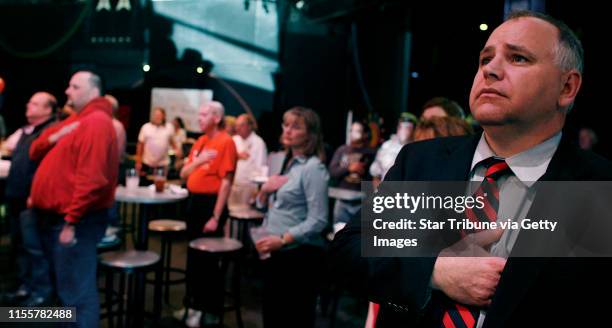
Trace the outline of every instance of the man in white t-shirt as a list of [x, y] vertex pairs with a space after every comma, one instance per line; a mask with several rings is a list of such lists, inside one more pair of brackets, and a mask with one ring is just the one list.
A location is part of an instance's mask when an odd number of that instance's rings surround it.
[[266, 165], [267, 157], [267, 150], [266, 145], [260, 136], [253, 131], [256, 129], [256, 122], [254, 118], [247, 114], [241, 114], [236, 121], [236, 128], [237, 134], [232, 137], [236, 145], [238, 156], [236, 175], [234, 179], [234, 184], [250, 184], [249, 179], [251, 175], [260, 173], [262, 167]]
[[238, 159], [236, 169], [236, 174], [233, 183], [232, 192], [227, 206], [232, 207], [246, 205], [251, 197], [257, 190], [257, 186], [253, 183], [249, 181], [250, 177], [256, 175], [267, 175], [267, 172], [263, 172], [262, 169], [267, 164], [267, 148], [265, 143], [260, 136], [255, 133], [256, 127], [256, 121], [251, 115], [243, 114], [236, 119], [236, 134], [233, 138], [238, 154]]
[[143, 125], [138, 136], [138, 140], [136, 158], [136, 169], [141, 172], [141, 175], [151, 174], [151, 170], [157, 168], [167, 168], [170, 162], [168, 151], [171, 146], [174, 150], [177, 158], [182, 158], [182, 150], [176, 146], [173, 140], [174, 128], [171, 124], [166, 122], [166, 118], [165, 109], [158, 107], [153, 110], [150, 122]]

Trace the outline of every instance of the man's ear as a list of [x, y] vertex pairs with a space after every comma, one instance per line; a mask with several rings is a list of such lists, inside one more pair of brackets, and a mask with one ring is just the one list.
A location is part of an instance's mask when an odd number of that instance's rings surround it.
[[560, 94], [558, 100], [558, 108], [568, 108], [574, 101], [577, 95], [582, 83], [582, 76], [578, 71], [574, 70], [570, 70], [570, 71], [562, 75], [562, 83], [563, 83]]
[[215, 114], [214, 117], [214, 121], [216, 126], [219, 126], [220, 122], [224, 119], [223, 117]]

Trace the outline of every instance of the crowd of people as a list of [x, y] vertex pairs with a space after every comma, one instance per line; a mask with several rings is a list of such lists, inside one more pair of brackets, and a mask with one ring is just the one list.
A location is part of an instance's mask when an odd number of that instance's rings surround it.
[[[202, 135], [190, 145], [181, 117], [167, 123], [165, 108], [153, 108], [150, 121], [142, 126], [138, 135], [134, 165], [144, 182], [154, 171], [175, 169], [189, 192], [186, 214], [188, 239], [224, 236], [230, 206], [252, 207], [265, 213], [261, 229], [266, 233], [252, 239], [263, 264], [263, 322], [265, 327], [313, 327], [319, 286], [328, 256], [324, 250], [334, 238], [334, 259], [343, 276], [367, 286], [375, 316], [381, 306], [380, 326], [393, 326], [403, 322], [414, 323], [412, 316], [388, 309], [417, 307], [431, 326], [456, 327], [452, 320], [468, 316], [454, 303], [475, 306], [469, 327], [481, 327], [498, 316], [493, 304], [487, 311], [509, 254], [496, 254], [498, 261], [482, 264], [481, 260], [447, 261], [442, 258], [426, 261], [365, 259], [360, 256], [360, 221], [361, 200], [336, 200], [330, 217], [328, 189], [330, 185], [359, 192], [362, 182], [372, 181], [374, 189], [385, 181], [485, 179], [487, 168], [480, 161], [492, 157], [506, 162], [514, 175], [506, 180], [542, 177], [561, 142], [561, 131], [582, 81], [582, 49], [579, 42], [565, 25], [540, 14], [522, 13], [512, 16], [493, 33], [482, 52], [470, 99], [470, 110], [481, 127], [466, 122], [464, 111], [456, 102], [439, 96], [424, 103], [420, 118], [409, 112], [400, 113], [395, 132], [378, 147], [371, 147], [368, 122], [357, 120], [351, 124], [348, 143], [338, 147], [329, 161], [325, 157], [321, 118], [314, 110], [300, 106], [289, 109], [283, 114], [280, 156], [269, 156], [265, 141], [257, 135], [257, 121], [250, 113], [228, 119], [223, 103], [211, 100], [199, 106], [198, 121]], [[11, 159], [5, 194], [19, 284], [1, 299], [6, 305], [43, 306], [54, 304], [76, 307], [78, 327], [97, 327], [100, 321], [97, 282], [97, 246], [116, 211], [114, 196], [127, 143], [125, 127], [112, 115], [118, 111], [118, 99], [104, 93], [101, 77], [92, 71], [79, 71], [72, 76], [66, 90], [68, 114], [63, 118], [55, 96], [43, 91], [34, 93], [26, 106], [27, 125], [15, 131], [2, 146]], [[176, 314], [192, 327], [204, 322], [200, 308], [219, 313], [223, 307], [223, 284], [218, 284], [219, 266], [212, 260], [191, 249], [187, 254], [187, 307]], [[451, 176], [452, 169], [427, 171], [462, 162], [443, 151], [464, 148], [463, 141], [470, 145], [468, 176]], [[591, 156], [591, 163], [601, 163], [591, 172], [607, 179], [609, 163]], [[591, 147], [597, 140], [592, 130], [580, 134], [581, 147]], [[254, 176], [269, 176], [260, 187], [251, 180]], [[493, 278], [484, 281], [472, 281], [484, 272]]]
[[[159, 107], [153, 108], [150, 121], [142, 126], [138, 135], [134, 165], [145, 185], [147, 177], [157, 169], [169, 170], [171, 155], [189, 193], [187, 212], [187, 235], [190, 240], [205, 236], [223, 236], [229, 206], [255, 206], [265, 213], [264, 228], [268, 235], [255, 241], [257, 252], [273, 254], [265, 264], [265, 287], [264, 320], [267, 326], [278, 326], [297, 316], [310, 326], [314, 321], [317, 290], [326, 242], [322, 234], [328, 227], [328, 187], [331, 178], [341, 188], [359, 191], [361, 182], [375, 177], [382, 179], [403, 145], [412, 141], [419, 131], [434, 131], [435, 136], [466, 133], [471, 131], [448, 128], [458, 124], [443, 110], [421, 122], [411, 113], [402, 113], [397, 132], [379, 150], [369, 147], [368, 125], [360, 121], [352, 123], [349, 143], [338, 148], [328, 166], [324, 153], [321, 121], [315, 111], [300, 106], [288, 110], [283, 117], [281, 138], [282, 150], [275, 160], [280, 170], [271, 174], [268, 181], [259, 188], [251, 179], [253, 175], [267, 175], [270, 167], [266, 143], [256, 134], [257, 122], [252, 115], [243, 114], [234, 119], [234, 136], [228, 133], [224, 105], [217, 101], [210, 101], [200, 106], [198, 120], [203, 134], [191, 146], [183, 160], [183, 146], [187, 139], [182, 120], [177, 118], [167, 123], [165, 110]], [[104, 95], [100, 77], [91, 71], [79, 71], [73, 77], [66, 92], [70, 114], [61, 119], [55, 114], [60, 111], [55, 97], [47, 92], [36, 92], [26, 106], [27, 125], [15, 131], [4, 144], [11, 157], [11, 168], [7, 178], [6, 199], [9, 211], [12, 243], [18, 265], [18, 287], [3, 297], [3, 302], [28, 306], [52, 305], [56, 296], [59, 304], [75, 306], [81, 326], [94, 326], [99, 314], [96, 286], [96, 246], [103, 236], [108, 224], [119, 225], [116, 205], [113, 201], [114, 189], [118, 182], [119, 164], [124, 160], [127, 142], [125, 127], [114, 117], [119, 107], [117, 99], [111, 95]], [[188, 289], [193, 304], [214, 310], [222, 306], [222, 291], [219, 284], [212, 283], [217, 266], [198, 256], [198, 252], [188, 252]], [[334, 224], [345, 224], [356, 215], [360, 207], [361, 201], [337, 201], [332, 214]], [[187, 323], [199, 325], [201, 313], [193, 309], [179, 311], [179, 318], [187, 310]], [[462, 116], [462, 109], [452, 101], [438, 97], [437, 107], [451, 104]], [[287, 302], [285, 291], [290, 288], [293, 302]], [[52, 170], [54, 179], [46, 178]], [[305, 283], [295, 286], [296, 279]], [[234, 201], [228, 202], [231, 193]]]

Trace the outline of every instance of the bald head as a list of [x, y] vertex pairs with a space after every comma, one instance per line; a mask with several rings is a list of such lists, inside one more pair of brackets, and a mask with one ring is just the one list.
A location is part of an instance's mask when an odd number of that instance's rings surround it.
[[53, 115], [54, 110], [57, 106], [57, 101], [55, 97], [51, 94], [47, 92], [36, 92], [30, 99], [26, 106], [26, 116], [28, 123], [33, 125], [37, 125], [49, 119]]
[[89, 71], [79, 71], [73, 75], [65, 92], [68, 98], [68, 104], [75, 109], [76, 112], [80, 112], [91, 100], [101, 96], [102, 86], [101, 80], [99, 76]]
[[210, 101], [200, 106], [199, 120], [200, 128], [205, 132], [215, 128], [223, 128], [224, 110], [223, 105], [219, 102], [215, 101]]
[[237, 118], [236, 123], [236, 130], [237, 134], [241, 136], [244, 140], [245, 139], [255, 130], [256, 130], [256, 122], [254, 118], [250, 115], [248, 114], [242, 114]]

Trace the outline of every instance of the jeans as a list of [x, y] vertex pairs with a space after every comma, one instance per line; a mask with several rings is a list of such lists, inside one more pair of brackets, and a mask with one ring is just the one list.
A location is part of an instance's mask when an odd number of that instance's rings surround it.
[[37, 297], [49, 298], [53, 291], [49, 261], [48, 257], [44, 254], [39, 229], [40, 220], [33, 209], [25, 209], [20, 216], [19, 223], [20, 223], [24, 254], [18, 256], [18, 263], [20, 278], [28, 291], [32, 296]]
[[65, 223], [61, 215], [40, 211], [36, 212], [43, 222], [41, 229], [41, 235], [45, 252], [51, 260], [51, 266], [55, 276], [55, 287], [62, 306], [76, 307], [76, 325], [72, 323], [66, 325], [72, 327], [98, 327], [100, 310], [97, 286], [97, 245], [105, 233], [108, 219], [108, 209], [86, 213], [82, 218], [80, 222], [75, 225], [75, 232], [76, 244], [69, 246], [62, 245], [59, 241], [59, 235]]
[[120, 225], [119, 203], [115, 201], [112, 206], [108, 210], [108, 224], [115, 227], [119, 227]]

